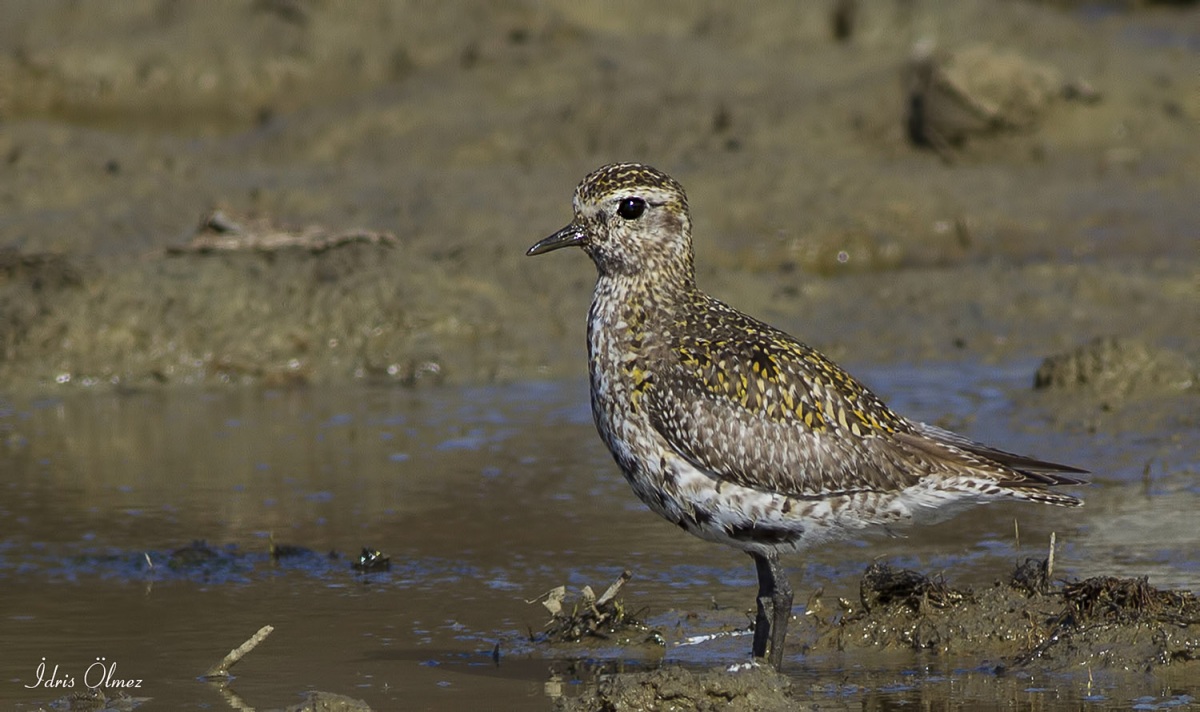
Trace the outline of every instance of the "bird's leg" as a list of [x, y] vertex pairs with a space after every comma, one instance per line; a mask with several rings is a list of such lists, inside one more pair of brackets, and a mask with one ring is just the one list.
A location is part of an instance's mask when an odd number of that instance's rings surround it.
[[752, 652], [755, 658], [765, 658], [777, 671], [781, 668], [786, 632], [792, 611], [793, 593], [786, 575], [781, 566], [777, 554], [764, 555], [751, 551], [750, 556], [754, 559], [759, 583], [756, 618]]
[[774, 619], [771, 631], [771, 646], [770, 660], [773, 667], [777, 670], [781, 670], [783, 657], [785, 636], [792, 615], [793, 593], [786, 573], [783, 569], [777, 555], [770, 557], [768, 561], [771, 572], [774, 579], [773, 606]]
[[754, 658], [761, 659], [766, 657], [772, 625], [774, 602], [774, 581], [767, 558], [755, 552], [749, 552], [755, 563], [759, 586], [752, 652]]

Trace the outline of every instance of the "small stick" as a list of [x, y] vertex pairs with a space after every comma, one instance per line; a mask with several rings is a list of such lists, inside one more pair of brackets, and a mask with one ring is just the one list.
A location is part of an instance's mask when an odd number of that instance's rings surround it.
[[275, 629], [270, 625], [265, 625], [256, 632], [253, 636], [238, 647], [230, 651], [224, 658], [201, 677], [206, 679], [225, 678], [230, 678], [229, 669], [237, 663], [265, 639]]
[[599, 607], [604, 605], [614, 598], [625, 583], [631, 579], [632, 573], [628, 570], [624, 570], [621, 574], [595, 602], [595, 606]]
[[1046, 573], [1046, 578], [1048, 584], [1053, 574], [1056, 537], [1056, 532], [1051, 532], [1050, 539], [1049, 552], [1047, 560]]
[[1019, 523], [1018, 519], [1014, 518], [1013, 521], [1014, 526], [1015, 544], [1015, 548], [1019, 556], [1020, 548], [1020, 540]]

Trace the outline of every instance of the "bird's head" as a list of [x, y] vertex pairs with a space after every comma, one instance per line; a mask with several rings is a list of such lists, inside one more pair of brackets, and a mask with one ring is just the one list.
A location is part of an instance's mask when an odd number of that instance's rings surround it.
[[634, 163], [618, 163], [604, 166], [588, 175], [577, 187], [574, 197], [574, 217], [570, 224], [532, 246], [526, 254], [537, 255], [563, 247], [578, 246], [590, 256], [602, 276], [645, 276], [661, 273], [660, 277], [690, 286], [694, 282], [690, 216], [686, 195], [682, 186], [667, 174], [648, 166]]

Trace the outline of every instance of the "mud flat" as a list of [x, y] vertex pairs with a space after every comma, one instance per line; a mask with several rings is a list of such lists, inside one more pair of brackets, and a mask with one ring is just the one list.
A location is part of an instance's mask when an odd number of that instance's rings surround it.
[[[1166, 670], [1173, 679], [1188, 680], [1200, 675], [1200, 601], [1191, 592], [1158, 590], [1142, 579], [1099, 577], [1065, 583], [1047, 578], [1047, 561], [1029, 559], [1006, 579], [986, 588], [956, 588], [939, 577], [874, 563], [863, 576], [859, 601], [809, 599], [806, 619], [788, 644], [803, 649], [804, 659], [790, 666], [812, 668], [805, 673], [817, 680], [837, 680], [846, 671], [828, 668], [830, 660], [870, 660], [904, 651], [923, 654], [923, 660], [951, 661], [950, 665], [997, 678], [1057, 678], [1054, 686], [1080, 685], [1098, 676], [1124, 675], [1136, 678]], [[560, 700], [560, 710], [672, 709], [691, 710], [728, 709], [816, 709], [813, 690], [769, 669], [692, 671], [672, 665], [651, 671], [601, 675], [579, 696]], [[935, 702], [939, 691], [931, 690], [920, 699]]]
[[[522, 250], [566, 219], [572, 187], [588, 170], [610, 160], [643, 160], [667, 169], [688, 187], [695, 216], [700, 278], [712, 293], [795, 332], [836, 356], [860, 361], [1002, 359], [1047, 355], [1104, 336], [1136, 338], [1198, 357], [1197, 235], [1200, 152], [1194, 135], [1200, 104], [1193, 86], [1195, 5], [1185, 3], [1129, 12], [1087, 12], [1066, 4], [897, 2], [859, 6], [848, 26], [822, 4], [767, 3], [750, 14], [680, 2], [661, 6], [663, 22], [646, 24], [639, 12], [561, 3], [443, 4], [434, 12], [420, 4], [365, 2], [338, 9], [318, 3], [227, 2], [203, 8], [144, 0], [111, 5], [7, 0], [0, 40], [0, 148], [9, 178], [0, 189], [0, 382], [6, 390], [187, 384], [295, 384], [380, 379], [400, 384], [497, 382], [578, 374], [591, 267], [583, 259], [525, 260]], [[317, 250], [298, 242], [242, 242], [244, 249], [188, 250], [213, 208], [247, 225], [270, 225], [277, 234], [388, 235], [387, 241], [334, 241]]]

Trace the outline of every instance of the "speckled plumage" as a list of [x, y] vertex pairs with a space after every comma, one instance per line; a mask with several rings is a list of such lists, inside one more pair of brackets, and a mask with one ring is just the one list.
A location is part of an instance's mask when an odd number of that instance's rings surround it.
[[[570, 245], [581, 247], [594, 261], [599, 274], [588, 319], [592, 411], [599, 431], [637, 495], [656, 512], [695, 535], [749, 551], [760, 567], [760, 625], [764, 591], [771, 593], [776, 556], [863, 530], [944, 519], [969, 504], [1006, 497], [1077, 506], [1080, 500], [1050, 488], [1081, 481], [1061, 474], [1083, 471], [999, 451], [937, 428], [903, 418], [837, 365], [809, 346], [703, 293], [695, 286], [690, 218], [685, 190], [670, 176], [641, 164], [612, 164], [587, 175], [575, 192], [573, 222], [528, 250], [531, 255]], [[779, 665], [783, 632], [772, 642], [771, 660]], [[790, 607], [791, 592], [775, 601]], [[756, 636], [755, 654], [764, 654]]]

